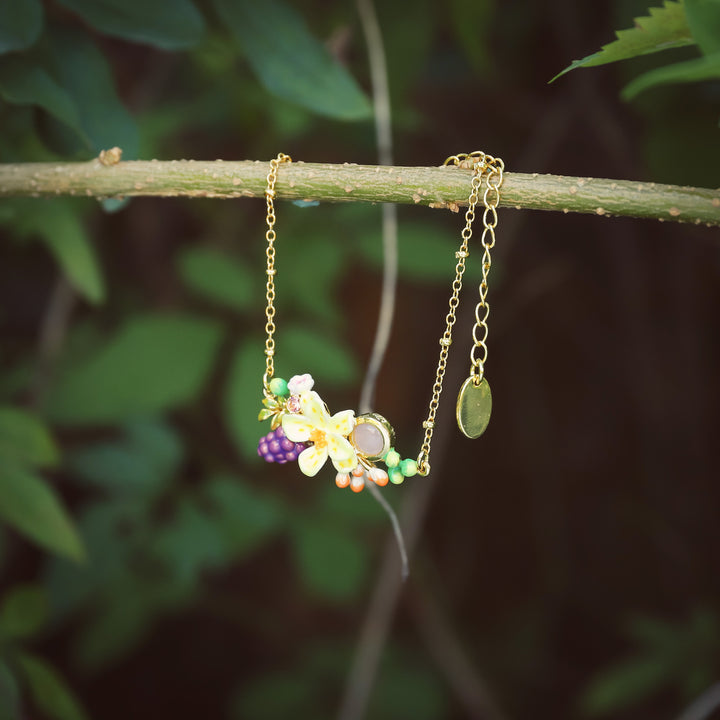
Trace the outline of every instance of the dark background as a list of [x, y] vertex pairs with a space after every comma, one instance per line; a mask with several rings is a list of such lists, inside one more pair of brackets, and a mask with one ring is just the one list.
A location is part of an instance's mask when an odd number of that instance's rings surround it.
[[[368, 718], [575, 718], [595, 710], [616, 718], [674, 717], [718, 678], [720, 654], [718, 490], [720, 249], [716, 228], [502, 208], [490, 282], [489, 378], [495, 399], [492, 422], [481, 440], [467, 441], [454, 427], [454, 396], [466, 374], [476, 282], [466, 283], [432, 453], [432, 474], [386, 492], [417, 540], [409, 579], [394, 604]], [[291, 468], [260, 465], [235, 447], [221, 411], [234, 342], [256, 342], [260, 357], [264, 302], [260, 292], [243, 318], [189, 294], [176, 268], [179, 254], [197, 243], [237, 254], [259, 279], [263, 272], [264, 207], [261, 202], [136, 199], [118, 214], [88, 217], [108, 282], [108, 300], [98, 309], [76, 302], [71, 320], [110, 329], [134, 311], [188, 309], [220, 317], [230, 328], [202, 397], [165, 418], [184, 444], [183, 459], [152, 513], [160, 528], [181, 491], [197, 491], [210, 470], [233, 472], [250, 488], [278, 497], [287, 511], [282, 522], [242, 557], [199, 564], [181, 603], [161, 605], [137, 626], [112, 613], [143, 596], [142, 583], [58, 617], [33, 646], [60, 669], [92, 718], [215, 717], [262, 718], [336, 716], [375, 588], [392, 589], [397, 571], [387, 523], [367, 495], [325, 491], [331, 469], [310, 481]], [[461, 41], [464, 11], [429, 2], [377, 4], [388, 57], [394, 119], [394, 156], [396, 165], [439, 165], [449, 154], [480, 149], [503, 158], [508, 170], [651, 181], [717, 187], [719, 94], [717, 83], [651, 90], [629, 105], [618, 99], [623, 84], [657, 58], [576, 71], [548, 84], [571, 61], [595, 51], [646, 9], [644, 3], [509, 2], [481, 5], [486, 22], [472, 22], [473, 49]], [[276, 99], [259, 86], [242, 61], [215, 49], [168, 53], [97, 35], [95, 39], [110, 60], [121, 98], [140, 119], [142, 157], [265, 160], [282, 151], [307, 162], [377, 162], [373, 125], [324, 119]], [[400, 207], [400, 278], [394, 331], [376, 394], [376, 408], [391, 420], [406, 455], [419, 448], [463, 216], [419, 207]], [[286, 268], [321, 228], [342, 249], [335, 267], [318, 260], [334, 306], [324, 318], [285, 299], [279, 272], [278, 358], [282, 356], [284, 322], [311, 326], [351, 352], [362, 369], [370, 353], [381, 280], [376, 251], [357, 249], [381, 240], [378, 207], [299, 208], [278, 202], [278, 263]], [[28, 361], [57, 273], [41, 247], [3, 243], [0, 275], [5, 358]], [[298, 2], [315, 36], [326, 38], [365, 88], [370, 86], [362, 34], [353, 3]], [[321, 546], [343, 533], [334, 563], [350, 569], [350, 581], [318, 580], [286, 530], [301, 519], [317, 529]], [[38, 581], [53, 589], [53, 561], [7, 532], [1, 586]], [[419, 224], [446, 242], [447, 272], [404, 272]], [[84, 513], [95, 492], [76, 482], [69, 464], [52, 475], [76, 517]], [[355, 406], [362, 373], [328, 387], [318, 371], [316, 386], [333, 410]], [[59, 429], [58, 440], [69, 455], [98, 438], [115, 437], [108, 428]], [[108, 613], [106, 633], [131, 640], [88, 655], [98, 613]], [[156, 538], [149, 529], [128, 563], [141, 564]], [[71, 13], [48, 5], [56, 22], [76, 23]], [[188, 555], [204, 542], [187, 529]], [[468, 261], [477, 279], [478, 250]], [[479, 692], [488, 688], [490, 709]]]

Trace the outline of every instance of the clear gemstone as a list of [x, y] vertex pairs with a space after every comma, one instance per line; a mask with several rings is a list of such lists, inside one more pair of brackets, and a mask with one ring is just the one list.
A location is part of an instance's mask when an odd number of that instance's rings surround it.
[[298, 395], [293, 395], [289, 397], [286, 403], [286, 408], [288, 412], [296, 414], [301, 412], [301, 406], [300, 399]]

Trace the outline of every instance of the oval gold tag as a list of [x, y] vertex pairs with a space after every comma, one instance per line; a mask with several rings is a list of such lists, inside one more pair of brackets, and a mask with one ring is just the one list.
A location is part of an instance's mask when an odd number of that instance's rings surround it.
[[490, 387], [485, 378], [476, 386], [471, 375], [463, 384], [458, 395], [456, 410], [456, 417], [459, 429], [469, 438], [473, 439], [479, 437], [487, 428], [490, 418], [492, 406], [492, 397]]

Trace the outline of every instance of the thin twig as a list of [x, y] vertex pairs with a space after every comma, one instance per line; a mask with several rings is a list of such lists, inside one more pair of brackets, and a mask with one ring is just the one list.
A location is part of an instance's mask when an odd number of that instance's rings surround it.
[[[397, 212], [396, 204], [384, 204], [382, 210], [383, 278], [379, 314], [373, 346], [360, 396], [359, 409], [361, 413], [370, 412], [373, 408], [377, 377], [382, 366], [389, 342], [394, 316], [398, 269]], [[393, 166], [391, 108], [385, 55], [381, 32], [372, 0], [357, 0], [357, 7], [367, 47], [371, 76], [376, 133], [379, 163], [386, 166]]]
[[77, 299], [76, 293], [64, 274], [60, 274], [51, 293], [38, 335], [35, 367], [30, 388], [30, 403], [32, 407], [37, 408], [42, 407], [46, 392], [52, 381], [52, 377], [55, 365], [65, 339], [71, 315]]
[[[384, 204], [383, 209], [382, 236], [383, 250], [383, 278], [381, 300], [373, 347], [362, 387], [359, 404], [359, 412], [364, 413], [372, 411], [377, 378], [385, 357], [391, 333], [395, 309], [398, 269], [397, 212], [395, 204]], [[392, 151], [391, 110], [385, 57], [381, 34], [372, 0], [358, 0], [357, 5], [367, 45], [372, 78], [373, 100], [379, 160], [382, 165], [392, 165], [393, 160]], [[372, 481], [368, 481], [368, 486], [374, 497], [389, 517], [401, 557], [401, 579], [406, 580], [409, 573], [409, 565], [402, 531], [395, 512], [383, 496], [381, 491]]]
[[[263, 197], [266, 183], [267, 161], [128, 161], [106, 166], [98, 160], [78, 163], [46, 163], [0, 164], [0, 196], [55, 197], [59, 195], [98, 197], [149, 196], [224, 197]], [[720, 226], [720, 190], [669, 185], [647, 182], [506, 172], [504, 178], [501, 207], [587, 213], [603, 217], [624, 216]], [[420, 205], [455, 210], [466, 203], [472, 171], [453, 167], [389, 167], [348, 164], [320, 164], [295, 162], [285, 168], [276, 188], [277, 198], [342, 202], [377, 202]], [[484, 148], [502, 157], [502, 148]]]
[[720, 683], [715, 683], [692, 702], [679, 717], [678, 720], [706, 720], [720, 705]]
[[[360, 720], [364, 718], [387, 637], [397, 606], [403, 582], [398, 567], [397, 555], [394, 551], [394, 542], [390, 541], [383, 555], [383, 560], [365, 616], [338, 715], [338, 720]], [[405, 534], [408, 556], [412, 555], [434, 486], [434, 476], [432, 472], [427, 478], [415, 478], [415, 485], [410, 488], [402, 503], [400, 518]], [[442, 455], [443, 432], [435, 438], [436, 455]]]
[[400, 573], [402, 582], [406, 581], [409, 574], [409, 561], [402, 531], [399, 521], [395, 512], [374, 482], [368, 481], [366, 485], [376, 501], [379, 503], [388, 516], [390, 520], [400, 556], [401, 564]]
[[438, 666], [445, 676], [448, 684], [465, 708], [468, 717], [477, 720], [506, 720], [486, 682], [468, 656], [457, 634], [450, 624], [435, 598], [431, 589], [415, 582], [416, 591], [413, 595], [412, 605], [416, 619], [417, 626]]
[[[383, 274], [381, 300], [373, 346], [361, 391], [359, 407], [361, 413], [371, 412], [373, 406], [377, 378], [385, 357], [390, 338], [395, 311], [398, 267], [397, 210], [396, 204], [383, 204], [382, 213]], [[373, 94], [373, 102], [379, 161], [381, 165], [391, 166], [393, 162], [392, 141], [391, 109], [385, 56], [381, 32], [372, 0], [357, 0], [357, 7], [368, 50]], [[358, 713], [363, 714], [374, 682], [375, 673], [384, 642], [384, 634], [377, 636], [372, 644], [372, 652], [368, 655], [365, 645], [368, 641], [367, 635], [363, 633], [356, 648], [353, 670], [348, 676], [343, 705], [340, 712], [341, 718]], [[379, 489], [371, 480], [367, 484], [373, 496], [389, 517], [401, 559], [401, 578], [404, 583], [409, 573], [409, 563], [402, 530], [396, 514]]]

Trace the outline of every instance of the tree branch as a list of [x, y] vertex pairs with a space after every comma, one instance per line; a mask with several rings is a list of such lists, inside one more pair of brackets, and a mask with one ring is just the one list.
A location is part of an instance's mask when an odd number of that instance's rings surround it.
[[[176, 196], [221, 198], [244, 197], [263, 197], [269, 163], [257, 161], [133, 161], [104, 164], [98, 160], [77, 163], [46, 163], [0, 164], [0, 197], [23, 195], [38, 197], [65, 195], [97, 197], [152, 196]], [[604, 216], [626, 216], [720, 226], [720, 190], [628, 181], [507, 172], [503, 186], [501, 206], [518, 208], [588, 213]], [[467, 201], [471, 170], [454, 167], [394, 167], [322, 164], [296, 162], [281, 169], [276, 188], [278, 198], [338, 202], [383, 202], [424, 205], [455, 210]]]

